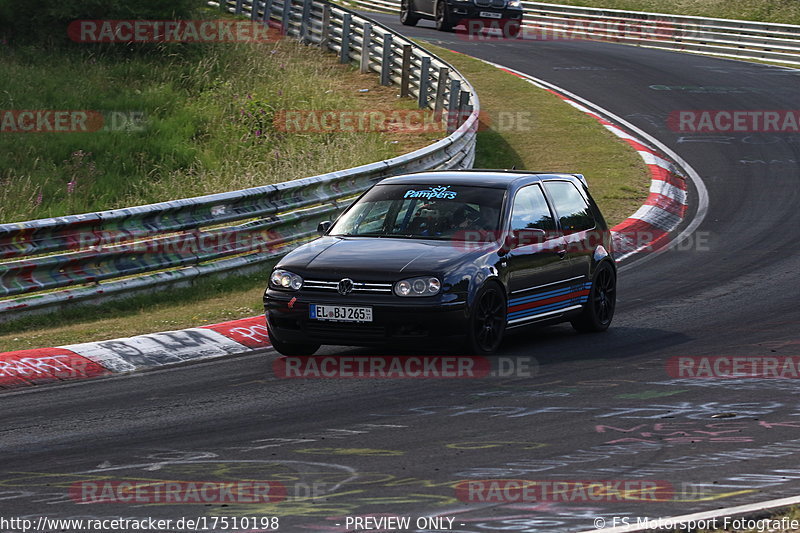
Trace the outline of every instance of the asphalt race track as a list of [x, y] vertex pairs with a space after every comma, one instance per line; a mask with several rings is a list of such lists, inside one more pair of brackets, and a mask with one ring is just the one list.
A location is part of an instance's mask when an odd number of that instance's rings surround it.
[[[0, 514], [4, 517], [248, 517], [279, 516], [281, 531], [346, 531], [346, 516], [385, 515], [454, 517], [452, 531], [558, 532], [592, 530], [597, 518], [611, 524], [720, 508], [800, 494], [800, 382], [792, 379], [677, 379], [668, 374], [667, 361], [674, 356], [800, 356], [800, 253], [800, 133], [684, 134], [668, 130], [665, 118], [675, 110], [793, 110], [800, 94], [800, 71], [598, 42], [467, 42], [421, 21], [418, 28], [401, 28], [393, 15], [375, 17], [414, 36], [534, 75], [608, 109], [666, 144], [697, 170], [708, 190], [709, 206], [703, 222], [681, 247], [647, 259], [633, 258], [621, 274], [616, 321], [605, 335], [578, 335], [567, 325], [527, 331], [508, 339], [498, 360], [531, 371], [496, 377], [444, 380], [278, 379], [273, 372], [274, 353], [243, 356], [135, 375], [4, 394], [0, 446]], [[78, 503], [73, 483], [103, 481], [196, 481], [278, 480], [285, 485], [289, 497], [282, 503]], [[480, 491], [465, 498], [456, 488], [460, 481], [515, 479], [555, 482], [609, 480], [672, 487], [660, 498], [539, 498], [517, 501]], [[375, 351], [327, 349], [325, 354], [365, 355]], [[697, 193], [692, 188], [688, 224], [697, 210]]]

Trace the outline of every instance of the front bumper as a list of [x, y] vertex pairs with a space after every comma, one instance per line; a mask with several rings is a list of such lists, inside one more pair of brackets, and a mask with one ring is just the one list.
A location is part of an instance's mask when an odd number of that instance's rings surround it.
[[[468, 321], [465, 301], [441, 302], [438, 297], [401, 299], [395, 296], [348, 296], [289, 293], [269, 289], [264, 296], [264, 305], [267, 322], [272, 333], [279, 341], [291, 343], [315, 343], [332, 345], [369, 346], [391, 343], [422, 345], [428, 342], [465, 335]], [[363, 323], [323, 321], [310, 318], [309, 304], [321, 304], [371, 307], [373, 312], [373, 322]]]
[[[458, 19], [483, 20], [486, 21], [521, 21], [523, 12], [522, 10], [516, 9], [488, 7], [480, 7], [471, 2], [453, 2], [449, 7], [453, 18]], [[487, 12], [500, 14], [499, 18], [491, 18], [480, 15]]]

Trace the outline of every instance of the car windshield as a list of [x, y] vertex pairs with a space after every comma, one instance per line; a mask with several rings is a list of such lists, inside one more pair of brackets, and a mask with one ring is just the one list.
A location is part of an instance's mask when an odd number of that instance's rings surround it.
[[468, 241], [484, 240], [487, 234], [494, 234], [499, 226], [500, 213], [506, 189], [484, 187], [419, 184], [379, 184], [361, 198], [354, 206], [338, 219], [331, 229], [329, 235], [463, 240]]

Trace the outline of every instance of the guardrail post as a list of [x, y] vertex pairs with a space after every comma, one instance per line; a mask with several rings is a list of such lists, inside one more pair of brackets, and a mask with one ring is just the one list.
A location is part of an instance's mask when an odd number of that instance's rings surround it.
[[342, 36], [340, 52], [340, 63], [349, 63], [350, 61], [349, 53], [350, 49], [351, 20], [351, 14], [346, 13], [343, 15], [342, 28]]
[[[464, 105], [463, 112], [465, 119], [472, 114], [474, 108], [471, 104]], [[480, 131], [480, 114], [472, 127], [471, 131], [476, 132]]]
[[272, 8], [273, 0], [266, 0], [263, 7], [264, 11], [262, 17], [262, 21], [266, 24], [268, 24], [271, 18], [271, 12]]
[[410, 87], [411, 65], [411, 58], [412, 46], [409, 44], [403, 44], [402, 49], [401, 85], [400, 92], [400, 97], [410, 97]]
[[392, 51], [393, 53], [392, 46], [393, 40], [392, 35], [387, 32], [383, 34], [382, 64], [381, 67], [381, 85], [386, 86], [391, 85], [391, 76], [393, 64]]
[[451, 133], [457, 129], [456, 125], [458, 122], [458, 107], [460, 96], [460, 88], [461, 82], [458, 80], [451, 80], [448, 95], [447, 126], [447, 130], [448, 134]]
[[321, 33], [320, 47], [325, 48], [329, 47], [330, 34], [331, 18], [331, 10], [330, 6], [327, 2], [323, 4]]
[[260, 0], [251, 0], [250, 7], [251, 5], [250, 17], [250, 21], [254, 21], [258, 20], [258, 5], [260, 2]]
[[309, 41], [310, 33], [310, 24], [311, 4], [312, 0], [304, 0], [303, 2], [301, 19], [300, 34], [300, 38], [301, 42], [306, 43]]
[[458, 120], [457, 127], [464, 123], [469, 115], [469, 114], [464, 111], [467, 109], [470, 95], [470, 91], [461, 90], [458, 105]]
[[282, 34], [287, 35], [289, 34], [289, 25], [291, 13], [292, 5], [292, 0], [283, 0], [282, 16], [281, 29]]
[[371, 31], [372, 27], [370, 23], [365, 22], [363, 26], [363, 37], [361, 51], [360, 70], [361, 74], [369, 72]]
[[421, 62], [419, 84], [418, 104], [419, 108], [423, 109], [428, 107], [428, 96], [430, 80], [430, 73], [429, 75], [431, 59], [429, 56], [423, 56]]
[[440, 67], [438, 73], [438, 79], [435, 97], [434, 114], [435, 120], [440, 120], [442, 117], [442, 110], [443, 112], [446, 85], [449, 74], [449, 67]]
[[339, 52], [339, 63], [350, 63], [350, 27], [352, 16], [346, 12], [342, 18], [342, 46]]
[[236, 3], [234, 13], [238, 15], [242, 13], [242, 9], [244, 0], [236, 0]]

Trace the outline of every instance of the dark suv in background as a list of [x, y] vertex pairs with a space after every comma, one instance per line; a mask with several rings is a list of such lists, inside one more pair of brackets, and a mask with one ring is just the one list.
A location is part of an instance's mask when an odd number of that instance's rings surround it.
[[400, 18], [403, 25], [414, 26], [420, 19], [433, 20], [440, 31], [452, 31], [454, 27], [464, 23], [468, 33], [485, 28], [494, 28], [501, 29], [506, 36], [514, 38], [519, 36], [523, 11], [520, 0], [401, 0]]

